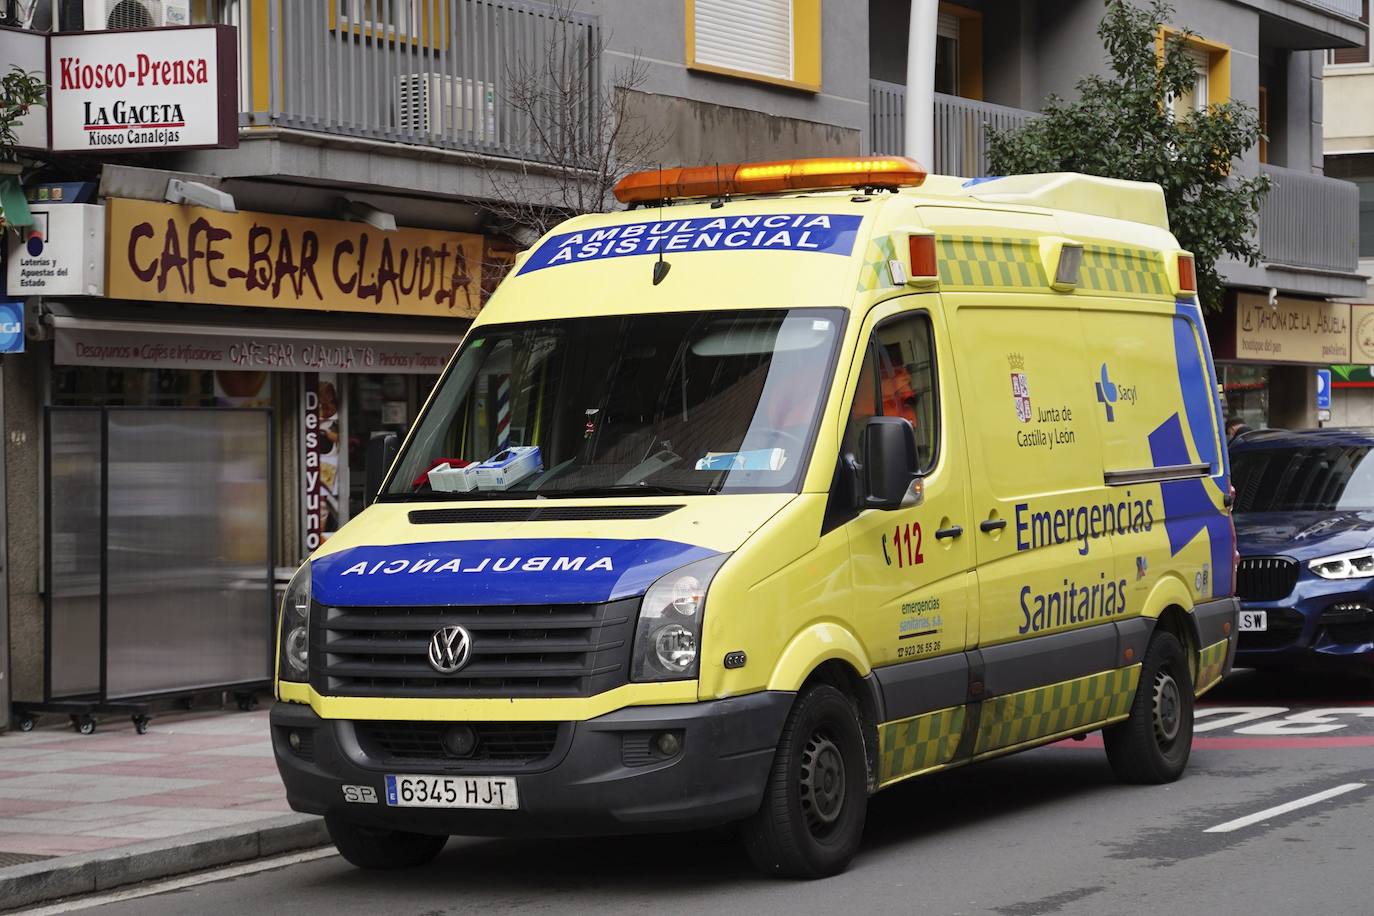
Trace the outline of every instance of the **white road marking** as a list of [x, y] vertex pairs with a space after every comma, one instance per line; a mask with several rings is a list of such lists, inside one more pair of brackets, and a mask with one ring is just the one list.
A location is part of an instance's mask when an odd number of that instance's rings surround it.
[[1330, 799], [1365, 787], [1366, 783], [1349, 783], [1320, 792], [1243, 817], [1208, 828], [1203, 832], [1212, 833], [1220, 833], [1231, 832], [1262, 821]]
[[332, 846], [319, 849], [225, 867], [156, 882], [72, 899], [38, 909], [18, 911], [26, 916], [53, 916], [87, 909], [239, 877], [330, 857], [339, 854]]

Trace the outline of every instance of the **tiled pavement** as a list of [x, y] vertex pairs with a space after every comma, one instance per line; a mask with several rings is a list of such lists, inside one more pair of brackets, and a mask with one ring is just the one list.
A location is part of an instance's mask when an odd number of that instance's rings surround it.
[[101, 850], [208, 829], [263, 822], [289, 812], [273, 759], [268, 730], [268, 714], [265, 709], [247, 713], [226, 711], [169, 714], [153, 719], [145, 735], [138, 735], [128, 719], [105, 718], [94, 735], [79, 736], [58, 717], [47, 717], [34, 732], [0, 734], [0, 855], [57, 856]]

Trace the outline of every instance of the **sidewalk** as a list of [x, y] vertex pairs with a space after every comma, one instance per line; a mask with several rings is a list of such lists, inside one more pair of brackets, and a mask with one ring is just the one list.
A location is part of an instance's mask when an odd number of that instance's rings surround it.
[[107, 717], [92, 736], [77, 735], [62, 717], [45, 717], [32, 733], [13, 731], [0, 736], [0, 909], [324, 843], [320, 819], [290, 812], [273, 760], [266, 708], [252, 712], [222, 711], [165, 714], [153, 719], [145, 735], [138, 735], [128, 718]]

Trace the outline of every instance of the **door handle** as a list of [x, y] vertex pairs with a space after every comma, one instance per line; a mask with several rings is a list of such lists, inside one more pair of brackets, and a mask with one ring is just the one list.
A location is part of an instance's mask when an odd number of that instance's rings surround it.
[[958, 525], [953, 525], [947, 528], [938, 529], [935, 533], [935, 537], [939, 540], [950, 538], [957, 538], [961, 536], [963, 532], [962, 526]]
[[980, 530], [984, 532], [991, 532], [1000, 530], [1006, 527], [1007, 523], [1006, 519], [988, 519], [980, 523]]

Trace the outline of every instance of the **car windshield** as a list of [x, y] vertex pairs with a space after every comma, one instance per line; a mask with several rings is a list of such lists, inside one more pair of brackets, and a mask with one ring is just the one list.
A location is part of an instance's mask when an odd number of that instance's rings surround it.
[[596, 317], [482, 327], [471, 334], [426, 411], [400, 459], [382, 500], [453, 499], [794, 491], [799, 488], [832, 370], [845, 315], [841, 309], [722, 311]]
[[1233, 482], [1237, 493], [1235, 512], [1374, 510], [1374, 459], [1370, 458], [1371, 447], [1363, 445], [1249, 449], [1237, 451], [1232, 457]]

